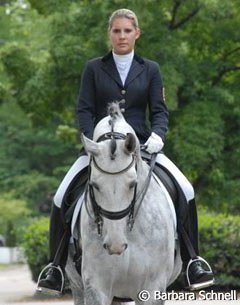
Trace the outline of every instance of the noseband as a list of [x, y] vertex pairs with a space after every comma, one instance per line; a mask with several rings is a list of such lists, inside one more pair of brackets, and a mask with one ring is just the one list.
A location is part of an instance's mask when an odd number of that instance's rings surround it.
[[[95, 220], [98, 229], [98, 233], [101, 237], [102, 233], [103, 221], [103, 217], [112, 220], [119, 220], [127, 216], [128, 216], [128, 221], [127, 223], [130, 230], [132, 230], [133, 224], [134, 223], [133, 218], [134, 210], [136, 199], [137, 188], [137, 184], [135, 185], [133, 198], [131, 202], [127, 208], [123, 210], [114, 212], [103, 209], [97, 202], [95, 198], [94, 189], [93, 191], [93, 187], [90, 182], [88, 185], [89, 195], [90, 200], [93, 212], [94, 212]], [[112, 175], [116, 175], [121, 174], [127, 171], [136, 164], [135, 159], [135, 153], [132, 156], [132, 161], [126, 167], [121, 170], [114, 172], [110, 172], [100, 167], [97, 163], [94, 157], [92, 157], [90, 163], [93, 162], [96, 169], [105, 174]], [[96, 142], [104, 141], [110, 139], [116, 139], [114, 140], [122, 139], [126, 139], [126, 135], [111, 131], [113, 132], [106, 133], [99, 138]], [[87, 207], [87, 209], [89, 216], [91, 215]], [[90, 179], [90, 174], [89, 177]], [[86, 204], [86, 199], [85, 202]]]
[[92, 186], [90, 184], [89, 186], [89, 191], [90, 199], [92, 207], [95, 217], [95, 223], [97, 224], [98, 234], [100, 236], [102, 235], [103, 221], [103, 217], [112, 220], [119, 220], [127, 216], [128, 216], [128, 219], [127, 224], [131, 232], [133, 225], [133, 220], [134, 208], [136, 200], [136, 186], [135, 186], [133, 199], [132, 200], [129, 206], [125, 209], [120, 211], [114, 212], [103, 209], [96, 201]]

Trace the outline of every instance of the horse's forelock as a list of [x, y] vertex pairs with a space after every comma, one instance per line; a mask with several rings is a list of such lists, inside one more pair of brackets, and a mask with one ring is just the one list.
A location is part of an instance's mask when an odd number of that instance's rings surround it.
[[122, 117], [122, 113], [121, 111], [120, 104], [123, 102], [119, 101], [121, 102], [118, 101], [117, 101], [110, 103], [108, 106], [108, 115], [113, 119], [117, 119], [117, 117]]
[[111, 139], [110, 146], [110, 156], [111, 160], [114, 160], [115, 158], [115, 154], [117, 146], [116, 139], [112, 138], [114, 139]]

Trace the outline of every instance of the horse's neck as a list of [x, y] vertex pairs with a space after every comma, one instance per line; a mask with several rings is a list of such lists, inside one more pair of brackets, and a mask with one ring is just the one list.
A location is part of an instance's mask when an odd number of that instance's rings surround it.
[[140, 186], [144, 185], [149, 173], [150, 168], [148, 164], [140, 158], [137, 165], [138, 178], [138, 182], [139, 186]]

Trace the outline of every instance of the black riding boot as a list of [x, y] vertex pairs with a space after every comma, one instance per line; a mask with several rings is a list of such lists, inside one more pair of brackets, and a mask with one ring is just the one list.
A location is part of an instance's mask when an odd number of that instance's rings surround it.
[[57, 295], [62, 293], [64, 284], [64, 271], [66, 264], [68, 253], [68, 247], [70, 236], [70, 227], [63, 223], [63, 219], [61, 213], [61, 209], [53, 204], [51, 213], [50, 222], [50, 237], [49, 241], [50, 251], [50, 264], [44, 268], [40, 275], [37, 287], [37, 291], [50, 294], [55, 294]]
[[[69, 242], [71, 235], [71, 219], [74, 208], [79, 198], [84, 191], [86, 182], [88, 178], [88, 168], [86, 167], [73, 178], [66, 191], [63, 200], [61, 209], [54, 204], [53, 204], [51, 213], [50, 222], [50, 244], [49, 242], [50, 250], [50, 264], [44, 268], [39, 277], [38, 285], [37, 286], [37, 290], [42, 292], [54, 294], [61, 294], [63, 290], [64, 282], [64, 270], [66, 265], [68, 254], [68, 248]], [[76, 258], [77, 262], [82, 260], [78, 257]], [[83, 156], [86, 153], [82, 152]], [[78, 269], [81, 268], [77, 265]]]
[[188, 212], [186, 217], [183, 223], [180, 222], [179, 232], [180, 237], [181, 251], [181, 255], [183, 262], [183, 268], [185, 272], [185, 287], [191, 290], [195, 290], [205, 288], [211, 286], [214, 282], [214, 278], [213, 273], [210, 266], [204, 259], [199, 256], [198, 226], [198, 222], [197, 211], [195, 201], [193, 198], [188, 204]]

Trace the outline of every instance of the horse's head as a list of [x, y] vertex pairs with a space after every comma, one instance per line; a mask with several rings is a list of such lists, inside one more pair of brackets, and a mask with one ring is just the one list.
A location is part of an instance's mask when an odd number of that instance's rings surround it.
[[109, 254], [120, 254], [124, 252], [128, 245], [126, 234], [128, 227], [127, 225], [130, 220], [133, 211], [136, 192], [137, 181], [136, 156], [136, 151], [139, 145], [137, 137], [130, 127], [121, 116], [113, 122], [111, 116], [102, 120], [96, 128], [94, 133], [97, 140], [91, 140], [83, 136], [83, 143], [86, 151], [91, 157], [90, 165], [91, 169], [89, 180], [89, 201], [93, 215], [98, 223], [99, 234], [103, 236], [103, 247], [107, 250]]

